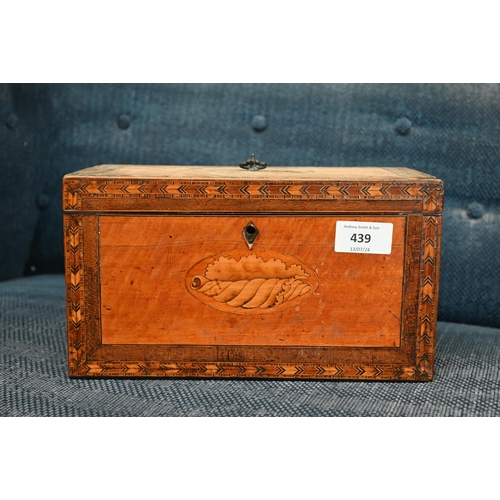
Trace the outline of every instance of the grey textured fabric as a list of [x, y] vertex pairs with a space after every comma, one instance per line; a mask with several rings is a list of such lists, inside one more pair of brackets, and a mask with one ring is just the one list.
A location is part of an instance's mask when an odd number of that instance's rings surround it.
[[102, 163], [202, 165], [236, 165], [253, 154], [270, 165], [365, 165], [404, 166], [419, 169], [442, 178], [446, 185], [439, 320], [500, 327], [500, 223], [500, 84], [193, 84], [156, 85], [133, 84], [37, 85], [3, 84], [0, 89], [0, 212], [3, 216], [0, 232], [0, 280], [38, 273], [64, 272], [61, 214], [61, 178], [66, 173]]
[[65, 290], [63, 275], [47, 275], [0, 282], [0, 415], [5, 416], [500, 416], [500, 329], [448, 323], [439, 323], [435, 381], [427, 383], [404, 383], [317, 381], [141, 379], [70, 379], [67, 374], [66, 349]]

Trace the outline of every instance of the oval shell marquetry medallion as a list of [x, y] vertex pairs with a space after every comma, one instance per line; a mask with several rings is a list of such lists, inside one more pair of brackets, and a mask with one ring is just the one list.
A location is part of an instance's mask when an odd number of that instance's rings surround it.
[[209, 257], [199, 262], [190, 269], [186, 276], [186, 286], [189, 292], [202, 303], [222, 311], [239, 314], [263, 314], [276, 312], [298, 305], [311, 297], [318, 285], [317, 275], [310, 267], [298, 259], [288, 255], [269, 251], [245, 252], [237, 251]]

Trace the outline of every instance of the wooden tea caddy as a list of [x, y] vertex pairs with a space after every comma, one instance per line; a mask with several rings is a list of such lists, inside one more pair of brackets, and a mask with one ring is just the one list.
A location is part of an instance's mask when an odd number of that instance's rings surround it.
[[253, 158], [241, 167], [213, 167], [102, 165], [66, 175], [63, 181], [69, 372], [74, 377], [220, 377], [431, 381], [434, 369], [443, 186], [441, 180], [409, 168], [354, 167], [269, 167]]

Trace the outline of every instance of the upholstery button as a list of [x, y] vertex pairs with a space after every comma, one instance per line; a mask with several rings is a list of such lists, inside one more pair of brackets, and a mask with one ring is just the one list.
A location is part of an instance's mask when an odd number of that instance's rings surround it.
[[6, 125], [8, 128], [12, 130], [13, 129], [17, 126], [19, 120], [16, 114], [12, 113], [10, 114], [9, 114], [6, 120]]
[[467, 207], [467, 216], [472, 219], [480, 219], [485, 214], [485, 210], [484, 206], [480, 203], [476, 202], [471, 202]]
[[408, 118], [404, 117], [397, 119], [394, 125], [395, 130], [397, 134], [404, 136], [409, 134], [412, 126], [412, 122]]
[[131, 119], [129, 115], [125, 114], [121, 114], [117, 119], [117, 123], [119, 128], [123, 130], [125, 130], [129, 128], [131, 124]]
[[51, 200], [50, 196], [44, 193], [42, 193], [38, 196], [37, 201], [37, 205], [40, 209], [44, 209], [48, 207], [50, 205], [51, 201]]
[[253, 129], [259, 132], [260, 132], [266, 129], [267, 125], [267, 119], [262, 115], [257, 115], [255, 116], [254, 116], [251, 122], [251, 125]]

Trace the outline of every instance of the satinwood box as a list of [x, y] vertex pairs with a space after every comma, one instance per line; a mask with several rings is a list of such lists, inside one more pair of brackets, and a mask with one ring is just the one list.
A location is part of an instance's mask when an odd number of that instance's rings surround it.
[[66, 175], [63, 184], [69, 366], [71, 377], [215, 377], [386, 380], [432, 380], [434, 368], [443, 187], [441, 180], [409, 168], [349, 167], [271, 167], [254, 171], [231, 167], [102, 165]]

